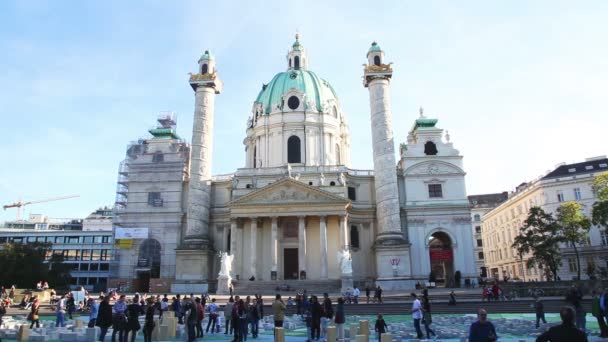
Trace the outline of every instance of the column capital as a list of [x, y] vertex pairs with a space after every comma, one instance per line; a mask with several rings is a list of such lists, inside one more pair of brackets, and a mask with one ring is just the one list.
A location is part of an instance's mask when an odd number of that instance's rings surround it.
[[305, 215], [299, 215], [297, 216], [299, 220], [307, 219], [305, 218], [308, 216]]
[[272, 216], [270, 217], [273, 224], [276, 224], [278, 220], [278, 216]]

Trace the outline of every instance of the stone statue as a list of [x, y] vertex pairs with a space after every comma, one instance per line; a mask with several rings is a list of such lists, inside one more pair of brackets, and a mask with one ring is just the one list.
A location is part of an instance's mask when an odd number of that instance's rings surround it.
[[230, 255], [226, 252], [221, 252], [220, 255], [220, 264], [221, 268], [220, 269], [219, 276], [225, 276], [230, 277], [230, 273], [232, 270], [232, 262], [234, 258], [234, 255]]
[[287, 174], [288, 178], [293, 178], [292, 175], [292, 168], [290, 163], [288, 163], [287, 166]]
[[344, 173], [340, 173], [339, 177], [339, 181], [341, 185], [345, 185], [346, 183], [345, 177]]
[[320, 184], [321, 186], [325, 185], [325, 177], [323, 173], [321, 173], [319, 177]]
[[342, 275], [352, 275], [352, 261], [350, 252], [347, 248], [337, 252], [338, 263], [339, 263]]

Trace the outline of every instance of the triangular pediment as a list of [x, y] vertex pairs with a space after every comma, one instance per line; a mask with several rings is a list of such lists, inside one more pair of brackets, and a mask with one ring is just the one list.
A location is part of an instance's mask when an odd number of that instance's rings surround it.
[[228, 203], [229, 207], [269, 204], [280, 204], [284, 205], [293, 204], [334, 204], [347, 205], [351, 202], [345, 198], [289, 178], [285, 178], [232, 201]]

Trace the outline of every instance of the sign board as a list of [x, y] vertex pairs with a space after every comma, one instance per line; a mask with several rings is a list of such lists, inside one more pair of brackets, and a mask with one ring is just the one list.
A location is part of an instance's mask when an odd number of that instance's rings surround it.
[[116, 227], [114, 233], [114, 238], [117, 239], [147, 239], [148, 237], [148, 228], [128, 228]]
[[447, 250], [435, 250], [431, 249], [430, 252], [430, 258], [432, 262], [449, 262], [453, 260], [453, 254], [451, 249]]
[[116, 239], [115, 242], [116, 242], [115, 245], [117, 248], [124, 249], [129, 249], [133, 247], [133, 239]]

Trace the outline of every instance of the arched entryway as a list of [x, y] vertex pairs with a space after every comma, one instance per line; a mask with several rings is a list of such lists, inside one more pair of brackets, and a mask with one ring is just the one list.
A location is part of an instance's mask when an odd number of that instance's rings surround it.
[[139, 247], [137, 274], [138, 281], [135, 287], [138, 292], [149, 292], [150, 282], [150, 278], [160, 278], [161, 254], [161, 244], [155, 239], [145, 239]]
[[439, 231], [432, 234], [429, 238], [429, 252], [431, 271], [432, 275], [430, 278], [434, 277], [437, 283], [447, 285], [452, 284], [454, 279], [453, 245], [452, 240], [448, 234], [441, 231]]

